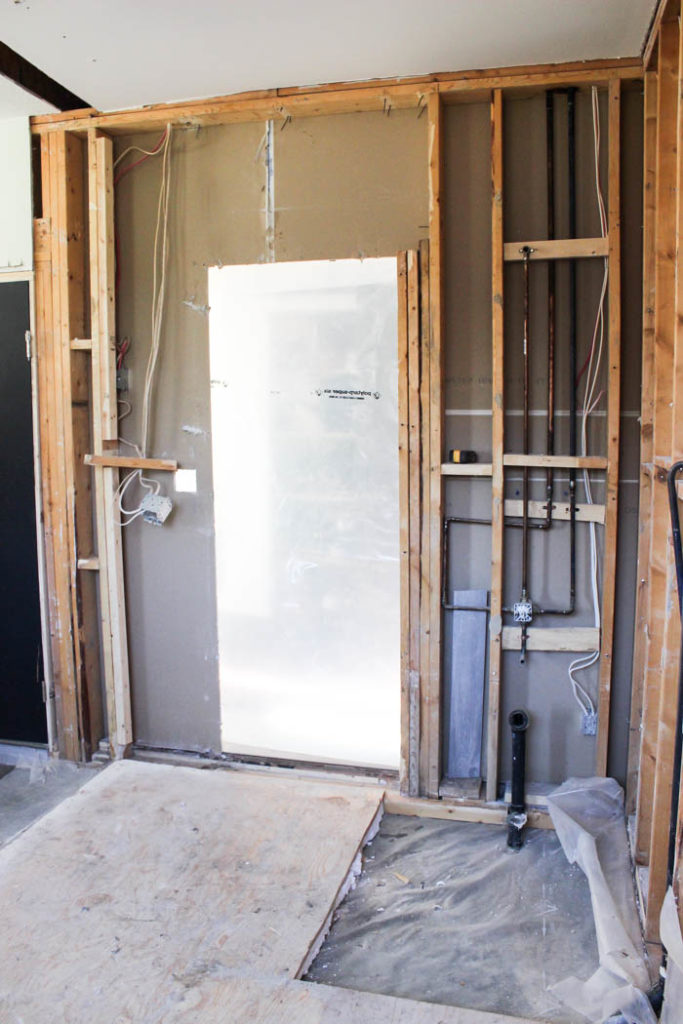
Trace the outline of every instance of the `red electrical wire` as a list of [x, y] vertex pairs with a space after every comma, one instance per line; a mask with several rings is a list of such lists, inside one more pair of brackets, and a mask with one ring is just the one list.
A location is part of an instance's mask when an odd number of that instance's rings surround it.
[[[157, 154], [164, 143], [168, 132], [168, 127], [166, 127], [155, 146], [151, 151], [132, 163], [124, 167], [114, 178], [114, 187], [118, 184], [121, 179], [130, 171], [142, 164], [152, 156]], [[121, 275], [120, 242], [118, 234], [115, 228], [114, 236], [115, 250], [115, 294], [118, 295], [120, 283]]]
[[162, 134], [155, 147], [147, 154], [145, 154], [137, 160], [123, 168], [114, 178], [114, 186], [129, 172], [147, 160], [158, 152], [165, 140], [169, 129], [167, 127]]

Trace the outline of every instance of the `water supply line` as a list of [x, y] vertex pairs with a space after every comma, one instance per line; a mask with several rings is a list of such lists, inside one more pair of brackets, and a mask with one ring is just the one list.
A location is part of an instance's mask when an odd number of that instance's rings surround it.
[[[526, 659], [526, 650], [528, 625], [532, 619], [532, 605], [528, 593], [528, 547], [529, 533], [528, 529], [529, 473], [528, 465], [523, 465], [522, 470], [522, 546], [521, 591], [520, 600], [514, 604], [514, 619], [521, 625], [521, 645], [520, 662], [524, 663]], [[523, 453], [526, 457], [529, 453], [529, 344], [530, 286], [529, 265], [532, 249], [526, 244], [521, 249], [523, 260], [524, 290], [523, 295]]]
[[[548, 455], [553, 455], [555, 450], [554, 437], [555, 413], [555, 349], [556, 341], [555, 290], [556, 277], [554, 260], [549, 260], [548, 265], [548, 336], [547, 359], [547, 418], [546, 451]], [[546, 137], [547, 159], [547, 236], [549, 240], [555, 239], [555, 220], [554, 209], [555, 205], [554, 128], [554, 93], [550, 89], [546, 94]], [[546, 528], [550, 529], [552, 525], [553, 493], [554, 476], [552, 467], [548, 467], [546, 474]]]
[[507, 816], [508, 831], [507, 846], [512, 850], [518, 851], [523, 846], [523, 830], [527, 822], [525, 794], [526, 733], [529, 723], [528, 713], [522, 709], [516, 709], [510, 713], [508, 720], [512, 731], [512, 765], [511, 798]]
[[[576, 262], [572, 258], [569, 262], [569, 454], [574, 457], [577, 453], [576, 428], [577, 396]], [[576, 238], [576, 165], [575, 142], [575, 87], [566, 88], [567, 111], [568, 237]], [[563, 608], [534, 608], [534, 616], [552, 615], [565, 616], [574, 614], [576, 589], [576, 470], [569, 468], [569, 511], [570, 557], [569, 603]], [[554, 373], [555, 336], [554, 327], [555, 293], [555, 263], [550, 259], [548, 269], [549, 317], [548, 373], [549, 377], [548, 434], [548, 454], [554, 454], [554, 431], [551, 427], [550, 375]], [[548, 146], [554, 148], [554, 123], [552, 101], [553, 91], [546, 93]], [[554, 181], [551, 189], [549, 170], [548, 187], [548, 238], [555, 238], [554, 212]], [[553, 387], [552, 413], [554, 418], [554, 391]]]

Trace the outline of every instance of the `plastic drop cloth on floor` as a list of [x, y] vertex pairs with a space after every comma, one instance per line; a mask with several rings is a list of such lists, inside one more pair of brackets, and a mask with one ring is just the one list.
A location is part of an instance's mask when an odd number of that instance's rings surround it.
[[582, 1013], [586, 1019], [599, 1024], [618, 1012], [631, 1024], [656, 1024], [656, 1019], [645, 994], [650, 987], [650, 978], [644, 955], [640, 926], [635, 903], [630, 856], [624, 816], [623, 791], [615, 780], [607, 778], [570, 779], [548, 796], [548, 806], [557, 834], [568, 860], [582, 869], [589, 884], [599, 952], [599, 965], [586, 981], [574, 972], [553, 988], [553, 993], [568, 1006]]
[[306, 976], [308, 980], [379, 993], [570, 1024], [586, 1019], [559, 1001], [547, 988], [571, 975], [589, 978], [599, 962], [588, 881], [578, 866], [569, 864], [553, 830], [528, 830], [520, 853], [507, 852], [505, 828], [391, 815], [383, 819], [378, 836], [365, 848], [363, 870], [356, 887], [338, 909], [330, 934]]

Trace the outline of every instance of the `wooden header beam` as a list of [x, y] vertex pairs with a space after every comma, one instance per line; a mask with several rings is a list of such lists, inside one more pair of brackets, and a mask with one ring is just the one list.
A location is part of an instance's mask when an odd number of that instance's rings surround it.
[[267, 120], [283, 121], [288, 117], [321, 116], [338, 113], [377, 111], [424, 106], [430, 94], [438, 93], [446, 103], [454, 102], [472, 92], [486, 93], [492, 89], [604, 84], [613, 80], [642, 78], [641, 59], [635, 58], [526, 66], [436, 74], [405, 79], [393, 79], [331, 85], [309, 88], [291, 88], [241, 93], [211, 99], [159, 105], [102, 114], [88, 109], [67, 114], [43, 115], [31, 119], [32, 131], [37, 134], [60, 130], [85, 131], [89, 128], [99, 128], [111, 133], [154, 131], [162, 130], [167, 123], [195, 126]]

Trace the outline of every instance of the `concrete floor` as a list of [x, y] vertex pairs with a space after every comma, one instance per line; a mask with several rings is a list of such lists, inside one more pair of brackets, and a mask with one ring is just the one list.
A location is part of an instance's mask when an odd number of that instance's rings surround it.
[[[0, 750], [0, 847], [3, 846], [78, 790], [101, 769], [101, 765], [76, 765], [72, 763], [47, 758], [45, 751], [38, 748], [24, 747], [8, 748], [4, 744]], [[14, 762], [2, 764], [3, 760]]]

